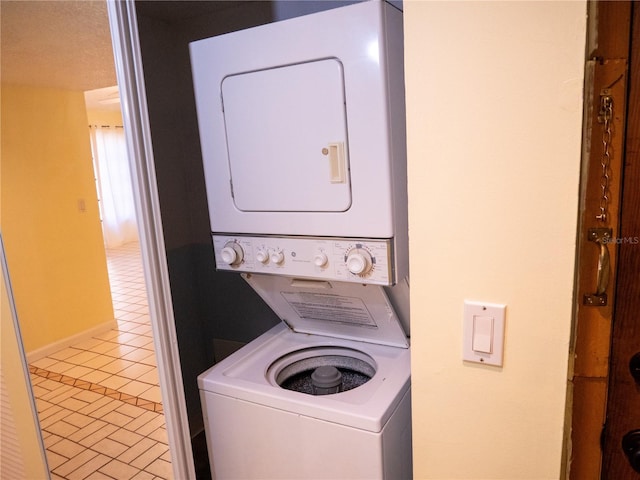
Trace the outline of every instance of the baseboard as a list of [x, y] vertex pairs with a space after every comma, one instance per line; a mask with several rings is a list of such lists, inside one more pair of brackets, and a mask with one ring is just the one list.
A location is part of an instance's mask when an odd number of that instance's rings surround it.
[[114, 319], [98, 325], [94, 327], [39, 348], [25, 354], [28, 363], [31, 363], [72, 345], [76, 344], [113, 329], [117, 329], [117, 321]]

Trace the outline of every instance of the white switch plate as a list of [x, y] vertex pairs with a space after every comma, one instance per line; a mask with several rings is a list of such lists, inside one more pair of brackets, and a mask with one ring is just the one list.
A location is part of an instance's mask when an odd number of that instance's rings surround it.
[[502, 366], [503, 360], [506, 305], [464, 300], [463, 329], [463, 360], [489, 365]]

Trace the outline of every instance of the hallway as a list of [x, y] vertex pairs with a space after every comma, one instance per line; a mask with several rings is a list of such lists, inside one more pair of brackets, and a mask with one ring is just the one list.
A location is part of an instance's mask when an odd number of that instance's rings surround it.
[[137, 480], [172, 479], [171, 463], [157, 371], [140, 251], [138, 243], [129, 243], [117, 249], [107, 250], [108, 269], [117, 328], [61, 350], [31, 363], [29, 368], [52, 479], [84, 480], [95, 479]]

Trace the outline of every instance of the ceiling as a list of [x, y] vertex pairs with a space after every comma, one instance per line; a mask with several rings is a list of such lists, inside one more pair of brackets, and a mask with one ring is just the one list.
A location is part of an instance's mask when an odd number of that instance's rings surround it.
[[[0, 72], [2, 83], [80, 91], [93, 91], [85, 96], [89, 108], [119, 109], [116, 77], [106, 0], [0, 0]], [[137, 13], [171, 23], [190, 17], [199, 17], [238, 7], [248, 0], [224, 0], [192, 1], [184, 0], [166, 1], [151, 0], [135, 2]]]
[[[119, 109], [116, 77], [107, 9], [105, 0], [0, 0], [1, 78], [3, 83], [89, 92], [85, 97], [89, 108]], [[145, 14], [168, 22], [179, 20], [183, 17], [203, 15], [240, 5], [242, 1], [144, 1], [136, 6]]]
[[105, 1], [44, 1], [2, 0], [0, 4], [1, 40], [1, 74], [3, 83], [17, 84], [38, 87], [48, 87], [84, 91], [117, 85], [108, 19]]

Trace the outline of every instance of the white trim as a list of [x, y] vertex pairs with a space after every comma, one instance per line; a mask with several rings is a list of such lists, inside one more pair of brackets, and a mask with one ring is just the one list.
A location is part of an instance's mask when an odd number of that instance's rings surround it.
[[67, 347], [84, 341], [111, 330], [117, 328], [117, 321], [113, 319], [111, 320], [100, 324], [96, 326], [73, 335], [54, 342], [26, 353], [26, 357], [29, 364], [40, 359], [48, 356]]
[[155, 172], [155, 168], [144, 83], [144, 79], [134, 1], [108, 1], [107, 5], [112, 36], [115, 62], [131, 169], [143, 264], [149, 301], [150, 315], [157, 360], [163, 404], [174, 477], [178, 479], [195, 478], [195, 472], [179, 356], [166, 258]]

